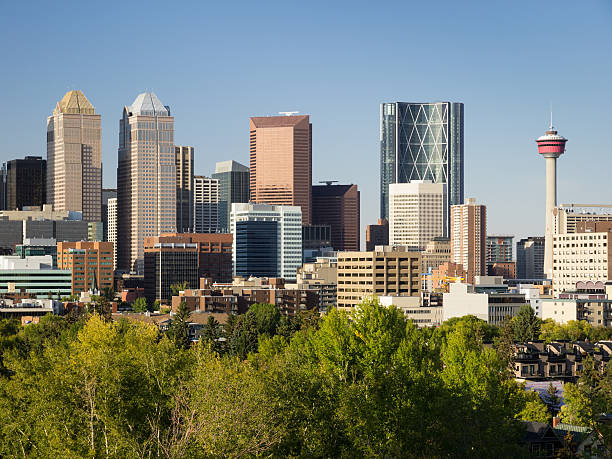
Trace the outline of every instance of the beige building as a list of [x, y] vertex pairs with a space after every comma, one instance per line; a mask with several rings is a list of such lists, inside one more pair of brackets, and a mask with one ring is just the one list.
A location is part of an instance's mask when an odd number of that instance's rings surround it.
[[320, 311], [325, 311], [337, 306], [337, 261], [329, 258], [319, 257], [315, 262], [307, 263], [297, 270], [296, 283], [296, 287], [302, 289], [313, 289], [317, 290], [319, 299], [318, 307]]
[[450, 239], [441, 237], [438, 237], [426, 243], [425, 250], [421, 252], [422, 258], [422, 267], [421, 269], [422, 273], [426, 273], [431, 272], [443, 264], [450, 261]]
[[435, 238], [443, 236], [445, 219], [444, 210], [444, 183], [433, 183], [428, 180], [414, 180], [409, 183], [398, 183], [389, 185], [389, 245], [394, 246], [398, 245], [417, 248], [422, 251], [428, 242]]
[[312, 184], [312, 126], [309, 120], [309, 115], [285, 116], [255, 117], [250, 118], [250, 184], [251, 202], [256, 203], [289, 206], [299, 206], [302, 210], [303, 224], [309, 226], [312, 222], [311, 218], [312, 196], [311, 188]]
[[577, 226], [579, 222], [612, 222], [612, 205], [596, 204], [563, 204], [553, 208], [553, 226], [554, 234], [560, 234], [573, 233], [577, 232]]
[[142, 273], [144, 257], [144, 238], [158, 236], [162, 233], [176, 233], [176, 163], [174, 139], [174, 119], [170, 114], [170, 110], [152, 93], [143, 93], [138, 96], [132, 105], [124, 108], [120, 126], [117, 177], [117, 227], [118, 239], [117, 264], [119, 269]]
[[113, 269], [116, 269], [117, 265], [117, 198], [108, 198], [108, 213], [107, 222], [108, 226], [107, 231], [107, 235], [108, 241], [113, 243]]
[[194, 181], [193, 200], [194, 204], [193, 211], [194, 221], [192, 226], [195, 233], [217, 233], [218, 225], [219, 197], [219, 181], [220, 180], [200, 175], [194, 177]]
[[66, 93], [47, 120], [47, 201], [58, 211], [73, 211], [82, 212], [83, 220], [97, 222], [102, 220], [101, 200], [102, 196], [101, 128], [101, 118], [95, 111], [93, 106], [80, 90], [74, 90]]
[[474, 276], [482, 275], [486, 275], [486, 206], [476, 204], [475, 199], [469, 197], [466, 204], [451, 206], [451, 261], [458, 264], [462, 264], [467, 273], [467, 282], [473, 284]]
[[612, 258], [609, 246], [612, 232], [569, 233], [554, 235], [553, 242], [553, 296], [556, 297], [561, 293], [575, 288], [578, 281], [608, 281], [612, 272]]
[[415, 297], [381, 296], [380, 301], [381, 305], [389, 307], [390, 306], [394, 306], [404, 313], [406, 318], [413, 321], [419, 328], [437, 326], [441, 325], [443, 317], [443, 308], [440, 306], [422, 306], [421, 303], [420, 298]]
[[190, 146], [175, 146], [176, 172], [176, 202], [177, 232], [184, 233], [192, 232], [193, 228], [194, 189], [194, 147]]
[[585, 321], [594, 326], [599, 326], [608, 327], [612, 326], [612, 300], [605, 298], [593, 299], [556, 298], [552, 299], [540, 299], [541, 313], [542, 320], [551, 319], [560, 324], [566, 324], [570, 321]]
[[8, 220], [70, 220], [70, 211], [56, 211], [51, 204], [44, 204], [42, 207], [32, 206], [25, 210], [0, 210], [0, 218], [4, 218]]
[[377, 246], [374, 251], [364, 252], [338, 252], [338, 308], [350, 308], [359, 305], [364, 298], [386, 295], [420, 297], [421, 281], [420, 271], [421, 265], [421, 254], [417, 251], [411, 251], [405, 247]]

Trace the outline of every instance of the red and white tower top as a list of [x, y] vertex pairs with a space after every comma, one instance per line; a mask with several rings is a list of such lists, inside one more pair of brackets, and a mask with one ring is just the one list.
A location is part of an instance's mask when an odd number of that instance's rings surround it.
[[552, 118], [551, 121], [551, 125], [544, 135], [540, 137], [536, 140], [538, 147], [539, 153], [545, 157], [550, 157], [557, 158], [564, 153], [567, 139], [559, 135], [552, 125]]

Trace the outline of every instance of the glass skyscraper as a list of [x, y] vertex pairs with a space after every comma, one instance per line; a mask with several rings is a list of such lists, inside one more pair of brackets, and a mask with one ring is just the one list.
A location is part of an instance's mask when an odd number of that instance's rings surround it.
[[219, 186], [218, 230], [224, 233], [229, 231], [231, 208], [232, 203], [249, 203], [249, 168], [233, 160], [217, 162], [215, 172], [211, 177], [218, 180]]
[[426, 103], [391, 102], [381, 104], [380, 129], [381, 161], [381, 218], [389, 218], [389, 183], [407, 183], [413, 180], [430, 180], [435, 183], [443, 183], [445, 187], [445, 236], [449, 233], [448, 223], [450, 206], [464, 203], [464, 155], [463, 128], [464, 108], [463, 103], [442, 102]]

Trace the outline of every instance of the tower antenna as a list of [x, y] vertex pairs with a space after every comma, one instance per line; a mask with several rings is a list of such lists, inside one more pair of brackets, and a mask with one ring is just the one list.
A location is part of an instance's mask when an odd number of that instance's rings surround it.
[[552, 131], [554, 129], [553, 126], [553, 118], [552, 101], [550, 104], [550, 126], [549, 130]]

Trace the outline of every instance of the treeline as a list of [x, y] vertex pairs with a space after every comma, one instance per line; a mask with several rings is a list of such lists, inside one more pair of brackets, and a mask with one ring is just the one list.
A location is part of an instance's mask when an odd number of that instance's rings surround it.
[[199, 344], [191, 346], [187, 334], [188, 313], [182, 307], [167, 333], [161, 333], [155, 326], [135, 321], [112, 321], [100, 314], [43, 317], [40, 323], [23, 327], [14, 321], [0, 321], [0, 349], [2, 353], [0, 384], [0, 457], [236, 457], [241, 456], [304, 457], [525, 457], [522, 420], [546, 415], [547, 406], [512, 380], [502, 338], [495, 349], [481, 345], [493, 329], [483, 321], [470, 317], [446, 323], [438, 329], [418, 329], [397, 310], [369, 302], [350, 314], [333, 310], [323, 319], [307, 313], [292, 319], [281, 316], [273, 305], [254, 305], [247, 314], [232, 317], [225, 327], [211, 319]]

